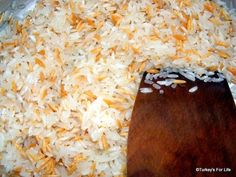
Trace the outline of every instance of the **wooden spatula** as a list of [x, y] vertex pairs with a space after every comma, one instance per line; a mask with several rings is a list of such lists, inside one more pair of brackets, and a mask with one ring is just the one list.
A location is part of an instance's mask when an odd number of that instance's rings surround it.
[[[187, 80], [187, 83], [178, 86], [174, 89], [170, 87], [163, 87], [164, 93], [162, 94], [157, 90], [153, 89], [153, 92], [146, 94], [138, 92], [136, 99], [131, 121], [128, 140], [127, 177], [203, 177], [207, 176], [212, 177], [236, 177], [236, 108], [227, 81], [225, 80], [219, 83], [206, 83], [200, 80], [192, 81]], [[141, 82], [140, 88], [151, 87], [144, 83], [144, 78], [147, 73], [145, 73]], [[197, 85], [199, 90], [190, 94], [189, 89]], [[180, 79], [185, 79], [180, 76]]]

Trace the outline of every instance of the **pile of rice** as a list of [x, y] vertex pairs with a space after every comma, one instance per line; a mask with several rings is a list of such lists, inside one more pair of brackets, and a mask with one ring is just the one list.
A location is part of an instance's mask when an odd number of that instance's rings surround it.
[[10, 27], [6, 35], [0, 37], [0, 157], [1, 175], [6, 176], [75, 176], [126, 176], [127, 137], [133, 105], [143, 71], [156, 67], [187, 68], [200, 75], [210, 71], [222, 71], [229, 81], [236, 82], [236, 18], [229, 11], [222, 8], [223, 2], [215, 3], [211, 1], [197, 0], [75, 0], [41, 0], [35, 10], [21, 23], [9, 19]]

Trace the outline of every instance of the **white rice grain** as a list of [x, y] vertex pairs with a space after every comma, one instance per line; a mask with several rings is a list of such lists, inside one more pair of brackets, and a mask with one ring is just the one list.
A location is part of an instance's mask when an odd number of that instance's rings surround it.
[[157, 81], [156, 83], [160, 85], [169, 86], [173, 83], [173, 80], [171, 79], [167, 79], [163, 81]]
[[155, 82], [148, 80], [146, 80], [145, 78], [144, 83], [149, 84], [153, 84]]
[[198, 86], [195, 86], [189, 89], [190, 94], [191, 93], [193, 93], [197, 91], [198, 90]]
[[161, 89], [161, 86], [157, 84], [153, 84], [152, 86], [156, 89], [158, 90]]
[[140, 92], [143, 93], [152, 93], [153, 92], [152, 88], [140, 88]]
[[177, 84], [172, 84], [171, 86], [174, 90], [177, 86]]
[[189, 80], [194, 82], [196, 79], [195, 80], [195, 75], [192, 73], [188, 72], [184, 72], [180, 71], [180, 74]]
[[176, 74], [168, 74], [167, 77], [169, 78], [173, 78], [174, 79], [180, 77]]

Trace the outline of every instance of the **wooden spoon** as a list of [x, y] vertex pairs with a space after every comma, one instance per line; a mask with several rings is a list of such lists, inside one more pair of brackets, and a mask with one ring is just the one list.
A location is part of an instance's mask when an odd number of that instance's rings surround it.
[[[225, 80], [219, 83], [208, 83], [198, 80], [194, 82], [187, 80], [180, 76], [180, 79], [184, 79], [188, 82], [179, 86], [174, 89], [170, 87], [164, 87], [164, 93], [160, 94], [158, 90], [153, 89], [152, 93], [146, 94], [138, 92], [133, 110], [128, 140], [127, 177], [203, 177], [208, 176], [213, 177], [236, 176], [236, 108], [227, 81]], [[145, 73], [141, 82], [140, 88], [151, 87], [144, 83], [144, 78], [147, 73]], [[189, 89], [197, 85], [199, 90], [190, 94]], [[203, 172], [206, 168], [215, 170], [215, 172]]]

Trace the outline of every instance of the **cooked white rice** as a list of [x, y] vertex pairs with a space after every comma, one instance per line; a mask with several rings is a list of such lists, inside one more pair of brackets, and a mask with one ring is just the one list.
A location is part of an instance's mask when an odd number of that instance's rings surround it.
[[157, 84], [153, 84], [152, 86], [156, 89], [158, 90], [161, 89], [161, 86]]
[[[186, 68], [192, 70], [201, 75], [209, 71], [217, 70], [223, 72], [229, 81], [236, 82], [236, 39], [235, 35], [236, 25], [236, 18], [215, 3], [202, 0], [90, 0], [66, 1], [62, 0], [42, 0], [22, 25], [10, 20], [11, 30], [5, 35], [0, 37], [0, 94], [0, 163], [3, 176], [20, 174], [22, 176], [78, 176], [82, 175], [97, 176], [126, 176], [126, 156], [128, 131], [133, 105], [143, 71], [156, 67]], [[155, 69], [150, 72], [155, 73]]]
[[197, 91], [198, 90], [198, 86], [195, 86], [189, 89], [190, 94], [191, 93], [193, 93]]
[[164, 90], [159, 90], [160, 95], [161, 94], [164, 94]]
[[140, 88], [140, 92], [143, 93], [152, 93], [153, 92], [152, 88], [144, 87], [145, 88]]

